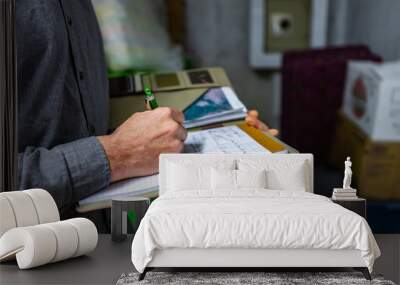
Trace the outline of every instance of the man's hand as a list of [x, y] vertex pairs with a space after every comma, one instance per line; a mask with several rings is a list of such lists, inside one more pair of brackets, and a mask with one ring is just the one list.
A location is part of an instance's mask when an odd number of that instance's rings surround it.
[[187, 132], [182, 125], [184, 118], [183, 113], [170, 108], [158, 108], [154, 110], [136, 113], [128, 119], [110, 135], [98, 137], [105, 150], [107, 156], [109, 160], [111, 171], [111, 182], [133, 177], [142, 176], [153, 174], [158, 172], [158, 158], [161, 153], [177, 153], [182, 151], [183, 147], [183, 143], [187, 136]]
[[267, 132], [274, 136], [277, 136], [279, 132], [277, 129], [271, 129], [264, 123], [258, 119], [259, 113], [258, 115], [258, 111], [254, 110], [250, 110], [252, 111], [249, 111], [245, 119], [245, 120], [247, 124], [264, 132]]

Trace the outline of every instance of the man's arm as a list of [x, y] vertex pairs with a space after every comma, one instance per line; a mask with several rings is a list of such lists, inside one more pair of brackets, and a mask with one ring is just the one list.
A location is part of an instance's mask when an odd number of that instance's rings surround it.
[[50, 149], [39, 147], [26, 147], [23, 153], [19, 153], [19, 189], [35, 188], [39, 187], [49, 191], [55, 200], [59, 208], [66, 207], [78, 202], [81, 199], [107, 186], [110, 181], [110, 170], [108, 160], [102, 146], [96, 137], [88, 137], [72, 142], [60, 145]]
[[136, 113], [121, 125], [113, 134], [99, 137], [90, 137], [59, 145], [51, 149], [36, 147], [26, 147], [23, 153], [19, 153], [19, 173], [20, 189], [40, 187], [50, 192], [54, 198], [59, 208], [69, 206], [77, 202], [81, 199], [106, 187], [111, 182], [134, 177], [153, 174], [158, 172], [158, 158], [161, 153], [173, 153], [180, 152], [183, 148], [183, 143], [187, 135], [186, 131], [183, 127], [183, 113], [169, 108], [159, 108], [155, 110]]

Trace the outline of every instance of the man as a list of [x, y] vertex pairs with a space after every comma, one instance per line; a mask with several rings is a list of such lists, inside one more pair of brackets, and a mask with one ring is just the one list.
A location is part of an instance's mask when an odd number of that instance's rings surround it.
[[[90, 0], [16, 0], [19, 106], [18, 114], [19, 164], [19, 189], [39, 187], [48, 190], [54, 198], [62, 213], [72, 209], [79, 200], [106, 187], [113, 182], [128, 178], [153, 174], [158, 171], [158, 158], [160, 153], [169, 152], [181, 152], [187, 133], [182, 124], [184, 118], [181, 112], [168, 108], [163, 108], [134, 114], [113, 133], [107, 136], [108, 114], [108, 84], [102, 41], [97, 22]], [[266, 128], [254, 115], [247, 120], [254, 125]]]

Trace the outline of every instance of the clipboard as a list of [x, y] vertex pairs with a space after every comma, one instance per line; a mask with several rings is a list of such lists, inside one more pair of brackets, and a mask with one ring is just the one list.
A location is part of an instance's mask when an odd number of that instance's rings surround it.
[[250, 126], [246, 123], [242, 122], [237, 124], [237, 126], [251, 137], [257, 142], [272, 153], [280, 153], [286, 151], [289, 153], [298, 153], [298, 151], [284, 143], [277, 138], [267, 133], [261, 131], [255, 128]]
[[280, 153], [284, 152], [291, 153], [299, 153], [299, 151], [287, 144], [282, 141], [277, 137], [275, 137], [268, 133], [259, 130], [253, 127], [248, 125], [245, 121], [241, 120], [235, 120], [235, 121], [220, 123], [222, 124], [216, 124], [190, 129], [190, 131], [203, 130], [221, 127], [235, 125], [247, 134], [254, 140], [272, 153]]

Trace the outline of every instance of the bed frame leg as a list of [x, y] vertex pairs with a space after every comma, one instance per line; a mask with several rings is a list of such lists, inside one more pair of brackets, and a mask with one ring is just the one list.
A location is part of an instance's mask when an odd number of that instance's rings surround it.
[[148, 270], [146, 267], [143, 272], [139, 274], [138, 281], [142, 281], [145, 277]]
[[353, 269], [356, 269], [354, 270], [360, 271], [362, 272], [366, 280], [372, 280], [371, 276], [367, 267], [358, 267]]

